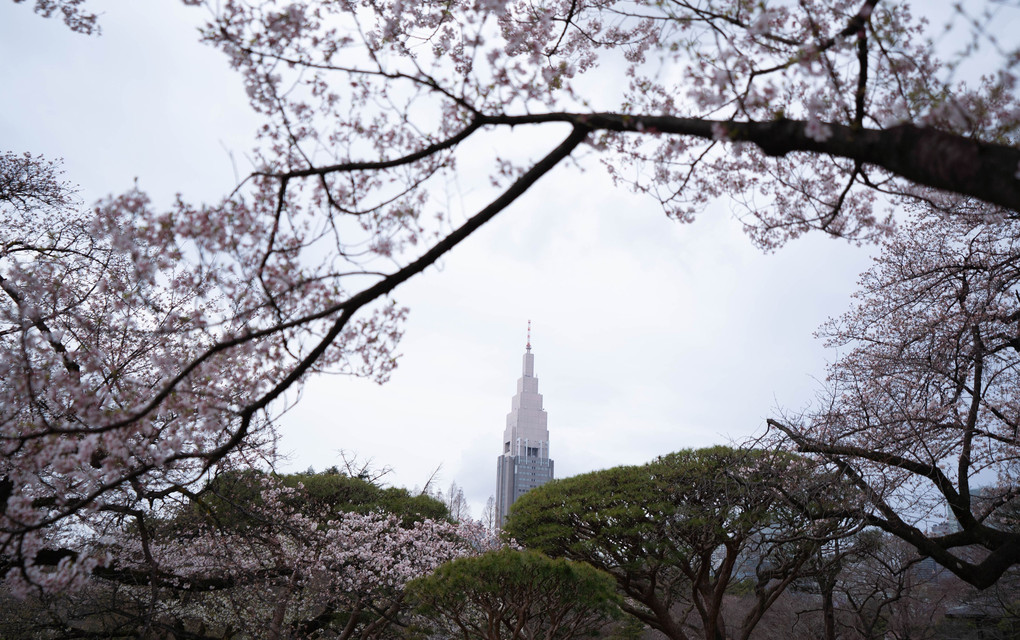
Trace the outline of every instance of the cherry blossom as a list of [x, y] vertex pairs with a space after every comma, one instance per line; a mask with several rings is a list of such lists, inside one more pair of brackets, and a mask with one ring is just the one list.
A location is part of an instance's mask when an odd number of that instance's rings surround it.
[[[55, 14], [59, 14], [65, 25], [73, 31], [88, 35], [96, 34], [100, 32], [97, 15], [88, 11], [84, 8], [85, 0], [34, 0], [33, 8], [36, 13], [44, 17], [51, 17]], [[17, 3], [25, 2], [25, 0], [13, 0]]]
[[[403, 590], [409, 581], [429, 574], [442, 564], [456, 558], [477, 555], [504, 546], [478, 524], [424, 519], [405, 523], [400, 516], [377, 511], [366, 513], [332, 513], [308, 498], [302, 486], [291, 487], [270, 476], [250, 473], [240, 476], [240, 485], [253, 490], [257, 499], [243, 502], [222, 492], [195, 497], [188, 508], [170, 516], [145, 515], [109, 531], [96, 545], [103, 565], [89, 580], [76, 585], [44, 585], [51, 588], [86, 587], [66, 594], [49, 613], [71, 629], [110, 629], [119, 624], [119, 634], [133, 635], [130, 630], [162, 628], [177, 634], [204, 628], [208, 637], [241, 633], [248, 637], [283, 638], [328, 633], [340, 638], [392, 637], [392, 626], [404, 617]], [[104, 602], [105, 616], [76, 618], [70, 611], [83, 610], [76, 604], [91, 598]], [[51, 571], [30, 583], [14, 579], [12, 586], [26, 593], [46, 578], [67, 572]], [[215, 508], [209, 498], [221, 499]]]
[[[874, 267], [862, 276], [860, 292], [852, 311], [822, 328], [830, 343], [847, 350], [830, 368], [829, 385], [816, 410], [800, 418], [772, 421], [801, 451], [817, 454], [846, 473], [861, 489], [869, 522], [905, 539], [968, 582], [980, 587], [992, 585], [1006, 569], [1020, 561], [1018, 533], [992, 515], [1017, 497], [1020, 391], [1020, 246], [1016, 219], [980, 219], [983, 204], [963, 220], [929, 213], [920, 214], [885, 246]], [[948, 516], [950, 534], [928, 536], [927, 529]]]
[[[813, 228], [857, 240], [879, 239], [893, 229], [888, 200], [875, 195], [917, 196], [934, 188], [967, 194], [1014, 209], [1020, 204], [1011, 170], [1018, 155], [1003, 136], [1017, 129], [1013, 66], [972, 84], [955, 83], [943, 74], [924, 22], [913, 17], [908, 3], [851, 0], [768, 5], [730, 1], [653, 3], [600, 0], [506, 2], [500, 14], [477, 2], [423, 3], [229, 3], [213, 6], [204, 39], [225, 51], [245, 78], [255, 107], [272, 120], [262, 132], [280, 164], [268, 170], [290, 191], [300, 179], [332, 194], [333, 212], [351, 211], [371, 201], [390, 213], [371, 220], [424, 220], [432, 209], [425, 192], [458, 170], [460, 149], [505, 127], [569, 131], [607, 153], [606, 166], [615, 178], [659, 199], [672, 217], [688, 221], [713, 198], [734, 198], [753, 239], [770, 249]], [[491, 177], [497, 185], [535, 165], [526, 158], [542, 151], [521, 149], [514, 152], [515, 174], [498, 161]], [[414, 242], [422, 229], [376, 228], [399, 247]], [[968, 162], [948, 172], [935, 164]], [[637, 179], [620, 165], [638, 167]]]
[[[944, 61], [909, 3], [872, 0], [806, 0], [796, 3], [579, 0], [451, 0], [447, 2], [185, 0], [206, 19], [200, 37], [226, 54], [263, 122], [250, 176], [217, 202], [191, 203], [183, 195], [170, 207], [158, 208], [138, 189], [83, 207], [50, 160], [11, 153], [0, 154], [0, 549], [7, 581], [55, 588], [71, 584], [105, 563], [91, 543], [118, 519], [161, 510], [225, 466], [273, 459], [274, 417], [307, 377], [322, 370], [386, 380], [393, 369], [405, 310], [389, 297], [402, 283], [427, 269], [548, 174], [584, 152], [601, 158], [611, 179], [657, 199], [672, 218], [689, 222], [711, 201], [727, 197], [757, 244], [770, 250], [812, 229], [861, 243], [888, 237], [895, 227], [892, 207], [920, 206], [958, 224], [984, 224], [1000, 241], [1020, 207], [1015, 54], [1010, 51], [978, 81], [959, 82], [952, 73], [959, 58]], [[450, 184], [479, 172], [491, 189], [456, 211], [438, 195]], [[77, 0], [37, 1], [40, 14], [61, 10], [74, 29], [92, 24]], [[537, 130], [530, 143], [506, 143], [509, 131]], [[989, 21], [976, 21], [975, 38], [991, 41]]]
[[171, 211], [156, 213], [143, 193], [135, 191], [102, 201], [91, 211], [81, 209], [55, 164], [36, 157], [0, 155], [0, 286], [0, 340], [2, 344], [0, 399], [0, 543], [8, 579], [45, 585], [70, 584], [96, 565], [81, 545], [90, 528], [102, 529], [111, 517], [137, 512], [140, 501], [155, 504], [193, 484], [226, 459], [257, 461], [272, 455], [273, 435], [266, 406], [316, 366], [384, 380], [395, 364], [390, 348], [399, 338], [403, 309], [385, 301], [359, 321], [327, 308], [343, 301], [342, 274], [331, 264], [300, 264], [307, 230], [267, 226], [264, 207], [274, 207], [276, 200], [236, 196], [218, 207], [193, 207], [180, 201]]

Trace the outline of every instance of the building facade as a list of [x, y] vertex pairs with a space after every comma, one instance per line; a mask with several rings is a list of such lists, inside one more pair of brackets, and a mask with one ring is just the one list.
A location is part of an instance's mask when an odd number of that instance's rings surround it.
[[528, 339], [524, 356], [522, 377], [517, 381], [517, 391], [512, 400], [511, 411], [507, 416], [502, 445], [502, 452], [497, 461], [496, 524], [501, 527], [514, 501], [528, 491], [553, 479], [554, 463], [550, 456], [547, 414], [543, 407], [543, 397], [538, 391], [538, 379], [534, 374], [534, 356], [531, 352], [529, 320]]

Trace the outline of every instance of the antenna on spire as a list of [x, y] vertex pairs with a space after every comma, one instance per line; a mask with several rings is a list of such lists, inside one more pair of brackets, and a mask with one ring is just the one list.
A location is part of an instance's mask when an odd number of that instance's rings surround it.
[[531, 352], [530, 334], [531, 336], [531, 321], [529, 318], [528, 322], [527, 337], [527, 341], [526, 348], [527, 352]]

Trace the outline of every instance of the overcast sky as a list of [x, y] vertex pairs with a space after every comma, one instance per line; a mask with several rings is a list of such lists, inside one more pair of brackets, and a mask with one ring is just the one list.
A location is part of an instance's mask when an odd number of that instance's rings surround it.
[[[653, 200], [613, 188], [594, 160], [585, 173], [562, 166], [443, 261], [396, 292], [397, 300], [411, 308], [399, 367], [386, 386], [347, 377], [318, 377], [305, 387], [300, 403], [280, 421], [285, 470], [322, 469], [337, 463], [340, 449], [395, 469], [388, 481], [411, 488], [424, 483], [438, 467], [441, 487], [455, 481], [463, 487], [476, 515], [495, 488], [496, 456], [521, 365], [527, 320], [532, 319], [536, 375], [545, 401], [557, 478], [625, 463], [638, 463], [677, 449], [738, 441], [763, 429], [764, 419], [780, 408], [802, 409], [819, 388], [826, 363], [836, 357], [811, 335], [825, 319], [843, 312], [870, 251], [819, 236], [799, 240], [772, 255], [763, 255], [744, 237], [726, 202], [717, 203], [690, 226], [669, 221]], [[58, 22], [35, 17], [29, 5], [0, 1], [0, 88], [0, 139], [4, 149], [63, 157], [68, 179], [81, 185], [85, 202], [129, 188], [134, 180], [164, 205], [178, 191], [193, 201], [215, 199], [231, 189], [248, 168], [245, 157], [256, 122], [246, 104], [241, 83], [220, 54], [197, 43], [196, 27], [204, 14], [174, 2], [98, 2], [103, 36], [90, 38], [71, 33]]]

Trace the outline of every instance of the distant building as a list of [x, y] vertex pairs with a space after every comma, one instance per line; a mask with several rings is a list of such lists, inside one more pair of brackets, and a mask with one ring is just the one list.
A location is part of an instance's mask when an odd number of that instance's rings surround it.
[[512, 406], [507, 418], [503, 439], [502, 453], [497, 460], [496, 526], [501, 527], [514, 501], [528, 491], [553, 479], [554, 462], [549, 456], [549, 434], [547, 426], [547, 414], [543, 407], [542, 395], [538, 393], [538, 380], [534, 375], [534, 356], [531, 352], [529, 320], [526, 351], [523, 357], [523, 374], [517, 384], [517, 391], [512, 400]]
[[[970, 509], [979, 521], [996, 528], [1005, 529], [1011, 529], [1016, 527], [1020, 513], [1020, 504], [1010, 497], [1014, 490], [1011, 485], [974, 487], [970, 492]], [[936, 536], [946, 536], [963, 530], [949, 504], [944, 504], [945, 514], [944, 520], [931, 526], [930, 534]]]

